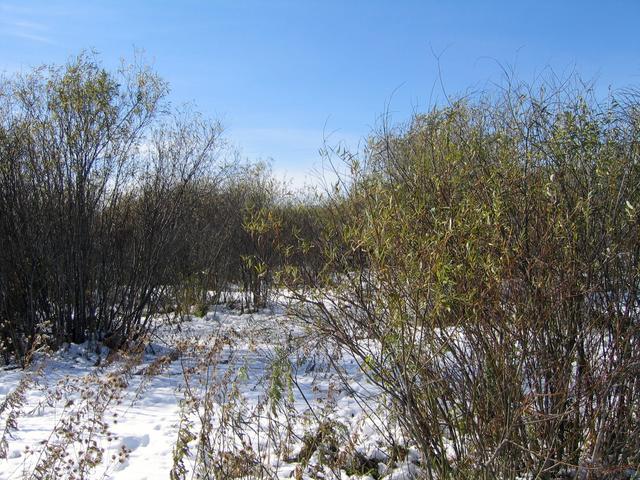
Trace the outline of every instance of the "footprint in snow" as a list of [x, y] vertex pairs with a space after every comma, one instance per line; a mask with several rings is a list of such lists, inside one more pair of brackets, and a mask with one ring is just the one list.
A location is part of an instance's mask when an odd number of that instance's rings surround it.
[[128, 450], [133, 451], [140, 447], [146, 447], [149, 443], [150, 439], [148, 434], [140, 436], [128, 436], [122, 438], [122, 443]]

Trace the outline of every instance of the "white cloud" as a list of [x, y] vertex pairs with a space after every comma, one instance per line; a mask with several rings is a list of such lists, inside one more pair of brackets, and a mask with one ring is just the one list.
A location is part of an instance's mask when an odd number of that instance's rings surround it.
[[58, 7], [53, 7], [46, 4], [37, 7], [19, 5], [7, 3], [0, 3], [0, 35], [23, 39], [33, 42], [52, 45], [56, 43], [52, 35], [50, 24], [60, 18], [69, 16], [72, 12], [63, 10]]
[[0, 27], [0, 35], [11, 36], [28, 40], [40, 43], [48, 44], [52, 45], [56, 43], [49, 37], [29, 32], [28, 29], [22, 30], [15, 28], [6, 28]]

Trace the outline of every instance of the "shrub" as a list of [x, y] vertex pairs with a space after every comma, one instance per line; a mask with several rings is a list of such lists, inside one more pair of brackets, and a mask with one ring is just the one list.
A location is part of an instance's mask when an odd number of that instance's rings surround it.
[[352, 178], [343, 178], [333, 197], [333, 224], [315, 243], [327, 260], [320, 279], [313, 285], [300, 285], [298, 268], [289, 269], [288, 285], [305, 305], [298, 314], [346, 348], [390, 399], [401, 423], [420, 450], [428, 478], [512, 478], [529, 474], [546, 478], [566, 472], [594, 477], [623, 472], [640, 461], [638, 437], [640, 335], [638, 317], [638, 288], [640, 176], [638, 138], [640, 123], [638, 95], [626, 92], [597, 103], [586, 90], [553, 90], [512, 84], [497, 96], [463, 100], [415, 117], [409, 125], [392, 129], [386, 123], [360, 157], [344, 151], [337, 152], [351, 167]]
[[175, 253], [181, 250], [189, 226], [184, 220], [194, 203], [193, 187], [206, 180], [215, 181], [213, 166], [219, 146], [220, 127], [190, 113], [166, 112], [166, 84], [145, 66], [124, 67], [116, 73], [106, 72], [91, 55], [83, 54], [63, 67], [44, 67], [2, 82], [0, 100], [0, 212], [0, 332], [7, 362], [12, 354], [21, 360], [44, 325], [54, 348], [65, 341], [79, 342], [109, 338], [115, 347], [139, 337], [148, 327], [148, 319], [155, 310], [155, 300], [175, 280], [177, 265]]

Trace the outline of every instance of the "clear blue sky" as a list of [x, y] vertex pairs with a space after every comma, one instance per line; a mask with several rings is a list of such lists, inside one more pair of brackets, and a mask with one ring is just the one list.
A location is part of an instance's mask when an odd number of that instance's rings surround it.
[[331, 139], [354, 143], [367, 133], [389, 101], [395, 120], [405, 120], [414, 108], [420, 109], [442, 96], [438, 82], [438, 63], [433, 54], [439, 54], [442, 78], [449, 94], [482, 87], [501, 78], [498, 63], [515, 66], [519, 76], [527, 81], [548, 65], [561, 74], [575, 68], [586, 79], [596, 79], [600, 88], [640, 85], [640, 1], [470, 1], [226, 0], [194, 1], [24, 1], [0, 2], [0, 71], [11, 72], [44, 63], [61, 63], [82, 49], [96, 49], [107, 66], [115, 65], [120, 57], [132, 59], [134, 48], [143, 49], [156, 70], [171, 84], [173, 102], [193, 101], [204, 114], [222, 119], [229, 137], [249, 158], [272, 158], [275, 171], [298, 179], [316, 163], [324, 132], [334, 132]]

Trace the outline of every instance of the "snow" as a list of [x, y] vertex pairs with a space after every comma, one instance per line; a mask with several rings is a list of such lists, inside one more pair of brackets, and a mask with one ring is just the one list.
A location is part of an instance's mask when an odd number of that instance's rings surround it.
[[[372, 411], [364, 406], [362, 398], [375, 398], [379, 393], [352, 359], [335, 351], [331, 345], [312, 336], [287, 313], [284, 305], [276, 304], [272, 309], [253, 314], [245, 314], [219, 307], [202, 318], [193, 318], [176, 326], [176, 322], [160, 322], [141, 358], [112, 355], [105, 349], [98, 350], [87, 345], [69, 345], [52, 355], [36, 359], [28, 371], [8, 370], [0, 372], [0, 404], [29, 376], [35, 380], [27, 389], [24, 403], [17, 414], [17, 427], [8, 438], [7, 458], [0, 460], [0, 480], [30, 478], [39, 466], [45, 465], [52, 445], [63, 445], [68, 454], [64, 461], [77, 462], [93, 444], [92, 455], [101, 459], [95, 468], [90, 468], [88, 478], [167, 480], [174, 465], [174, 454], [183, 411], [197, 435], [202, 424], [203, 402], [188, 408], [189, 393], [203, 399], [209, 393], [215, 404], [210, 411], [214, 426], [212, 433], [221, 449], [235, 449], [246, 444], [258, 453], [278, 478], [289, 478], [299, 469], [303, 470], [302, 478], [315, 478], [305, 470], [318, 461], [317, 469], [328, 479], [372, 479], [368, 474], [349, 474], [320, 465], [321, 452], [317, 449], [303, 466], [300, 458], [305, 439], [317, 432], [320, 424], [337, 425], [333, 431], [340, 449], [346, 449], [350, 441], [354, 451], [378, 464], [386, 480], [419, 478], [418, 458], [413, 454], [403, 461], [391, 462], [382, 431], [391, 429], [384, 411]], [[271, 373], [283, 351], [292, 369], [293, 385], [284, 385], [280, 404], [270, 405]], [[225, 415], [243, 415], [252, 422], [243, 432], [224, 430], [219, 420]], [[183, 461], [191, 479], [198, 442], [197, 438], [189, 442], [190, 454]], [[0, 408], [0, 430], [4, 429], [12, 408]], [[277, 451], [277, 443], [289, 435], [288, 452]], [[225, 345], [213, 355], [209, 350], [219, 341]]]

